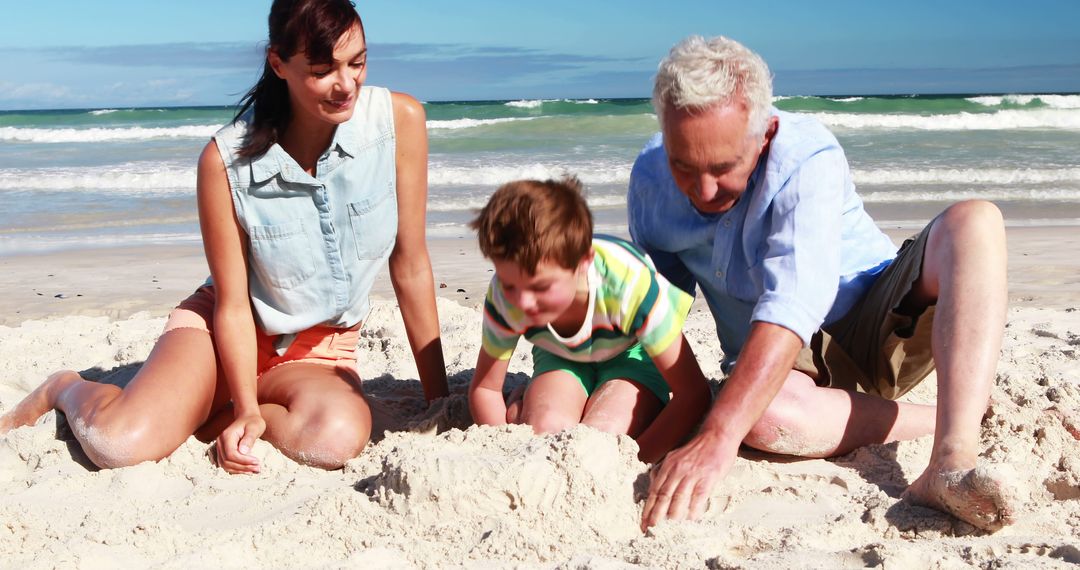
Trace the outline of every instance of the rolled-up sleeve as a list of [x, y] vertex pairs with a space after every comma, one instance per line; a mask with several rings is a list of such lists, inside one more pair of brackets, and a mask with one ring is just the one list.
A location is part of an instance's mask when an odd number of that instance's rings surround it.
[[805, 160], [774, 197], [768, 217], [764, 256], [758, 269], [763, 292], [756, 303], [751, 321], [767, 322], [785, 327], [798, 335], [805, 346], [824, 321], [836, 297], [840, 281], [841, 251], [841, 220], [844, 189], [850, 175], [844, 153], [838, 148], [826, 148]]

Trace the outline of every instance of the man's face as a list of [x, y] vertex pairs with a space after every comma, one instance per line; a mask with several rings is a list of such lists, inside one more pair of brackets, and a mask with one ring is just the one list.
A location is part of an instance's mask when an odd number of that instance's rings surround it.
[[748, 137], [748, 111], [743, 104], [715, 105], [703, 110], [684, 110], [668, 105], [663, 114], [662, 128], [670, 169], [677, 185], [701, 213], [715, 214], [726, 212], [734, 206], [743, 192], [760, 156], [775, 132], [776, 118], [772, 116], [765, 137]]

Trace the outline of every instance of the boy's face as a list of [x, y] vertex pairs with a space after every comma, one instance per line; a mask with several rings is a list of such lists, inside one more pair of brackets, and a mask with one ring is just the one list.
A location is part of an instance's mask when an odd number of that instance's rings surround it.
[[556, 320], [572, 306], [579, 289], [583, 289], [587, 269], [591, 261], [591, 254], [574, 269], [568, 269], [548, 260], [541, 261], [537, 266], [534, 275], [525, 271], [515, 262], [503, 260], [493, 260], [495, 271], [504, 295], [509, 302], [524, 312], [531, 326], [544, 326]]

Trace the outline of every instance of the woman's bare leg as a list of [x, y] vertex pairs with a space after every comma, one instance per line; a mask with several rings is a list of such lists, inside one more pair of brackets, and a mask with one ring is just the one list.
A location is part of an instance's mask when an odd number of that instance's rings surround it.
[[[0, 417], [0, 437], [15, 428], [34, 425], [43, 415], [54, 408], [59, 394], [72, 384], [84, 380], [77, 372], [70, 370], [61, 370], [50, 375], [41, 384], [6, 413]], [[109, 386], [118, 392], [119, 388], [115, 386]]]
[[166, 457], [184, 442], [209, 416], [211, 411], [227, 403], [228, 395], [223, 383], [219, 385], [217, 365], [211, 337], [206, 331], [190, 328], [179, 328], [164, 333], [139, 371], [124, 389], [111, 385], [87, 381], [73, 371], [56, 372], [0, 420], [0, 434], [13, 428], [35, 423], [40, 416], [54, 408], [64, 412], [75, 436], [92, 462], [104, 468], [121, 467]]
[[281, 365], [265, 373], [259, 380], [258, 393], [261, 412], [267, 427], [262, 437], [295, 461], [308, 465], [329, 469], [339, 468], [360, 453], [370, 439], [372, 422], [370, 408], [359, 386], [359, 380], [350, 369], [298, 361]]

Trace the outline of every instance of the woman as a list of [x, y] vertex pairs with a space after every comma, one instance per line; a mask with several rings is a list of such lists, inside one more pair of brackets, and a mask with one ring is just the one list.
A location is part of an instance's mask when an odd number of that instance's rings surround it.
[[269, 18], [269, 43], [263, 76], [245, 97], [235, 121], [218, 131], [199, 159], [197, 194], [201, 228], [211, 279], [173, 311], [157, 344], [136, 376], [124, 389], [86, 381], [73, 371], [57, 372], [0, 420], [0, 435], [16, 426], [32, 424], [52, 407], [63, 411], [88, 457], [100, 467], [119, 467], [168, 456], [192, 434], [217, 438], [217, 462], [230, 473], [258, 473], [261, 465], [249, 450], [261, 436], [295, 461], [332, 470], [361, 452], [370, 436], [371, 415], [355, 373], [355, 348], [375, 274], [386, 259], [427, 400], [447, 395], [431, 267], [425, 240], [427, 142], [424, 111], [415, 98], [365, 86], [367, 52], [363, 24], [349, 0], [275, 0]]

